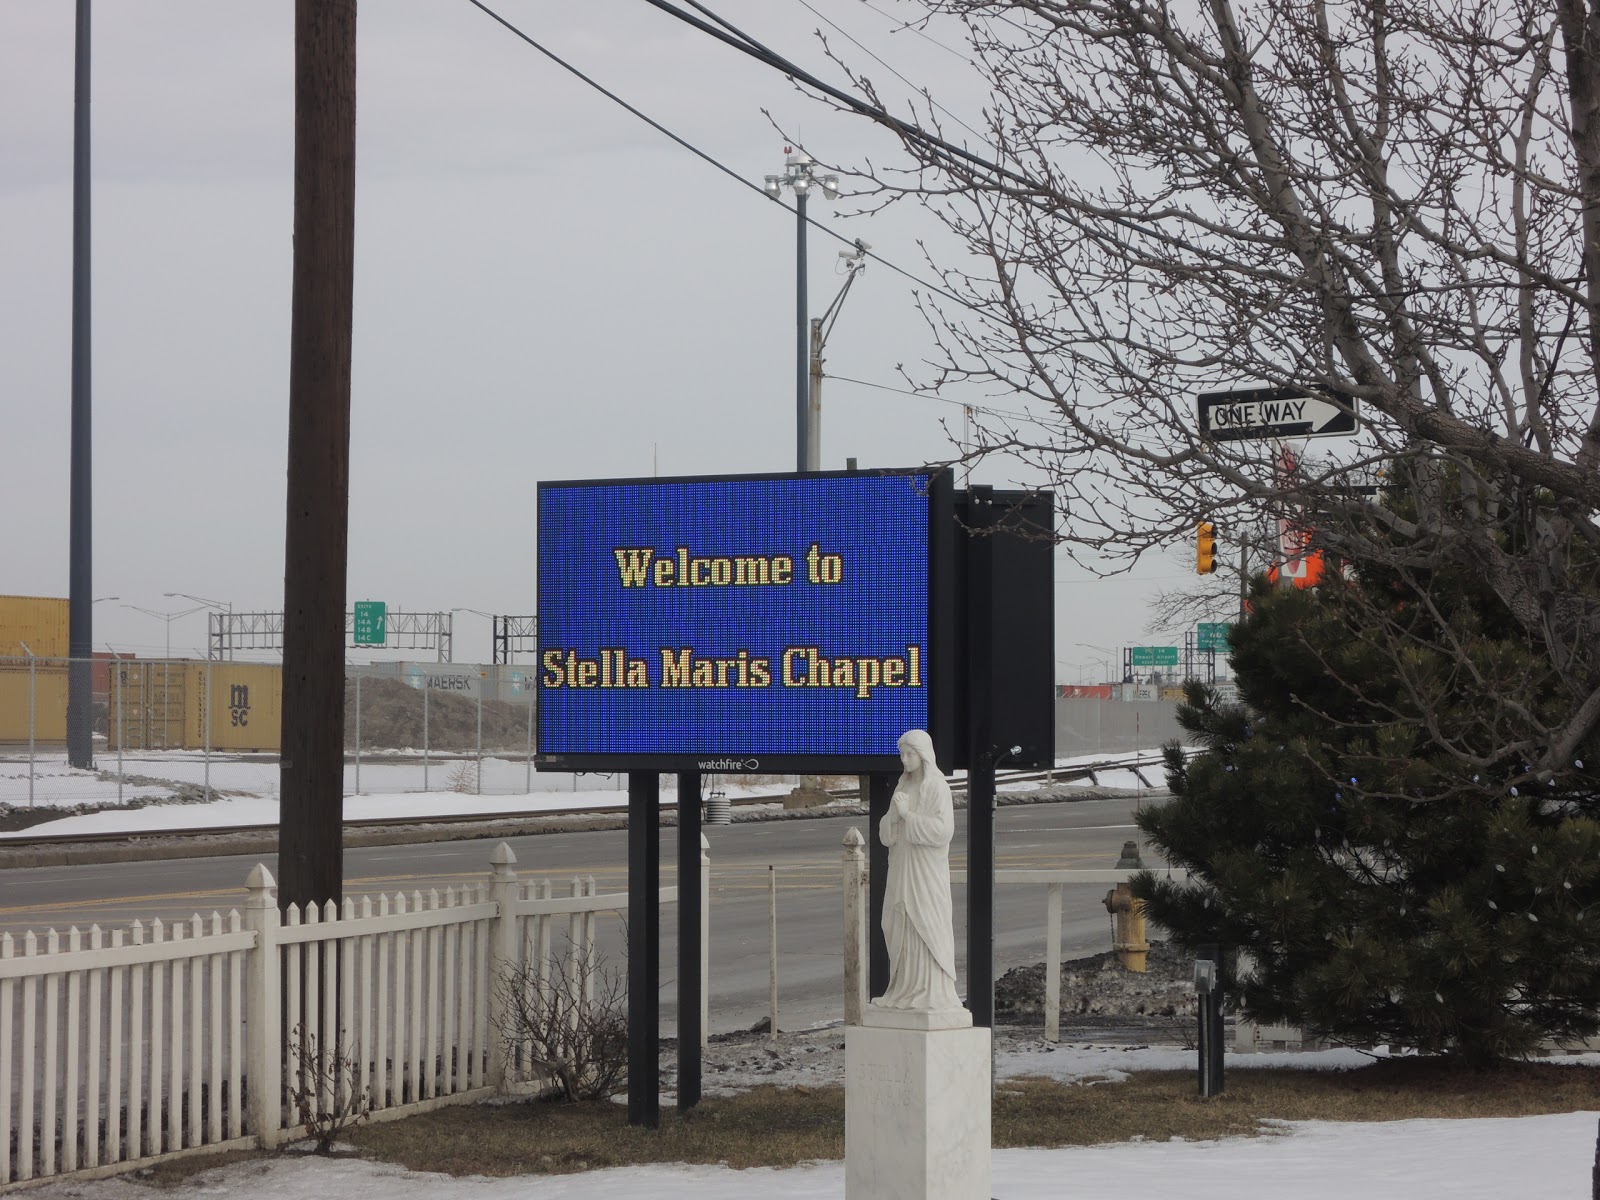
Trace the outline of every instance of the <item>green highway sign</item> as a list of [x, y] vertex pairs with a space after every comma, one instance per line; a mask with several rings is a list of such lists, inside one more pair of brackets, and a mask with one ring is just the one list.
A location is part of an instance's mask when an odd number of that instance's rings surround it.
[[1199, 623], [1197, 629], [1197, 649], [1202, 652], [1209, 651], [1227, 652], [1228, 648], [1227, 636], [1232, 624], [1218, 622], [1214, 623]]
[[386, 602], [362, 601], [354, 603], [353, 638], [354, 644], [360, 646], [383, 646], [386, 640]]
[[1175, 646], [1136, 646], [1131, 648], [1131, 665], [1135, 667], [1176, 667], [1179, 662], [1179, 649]]

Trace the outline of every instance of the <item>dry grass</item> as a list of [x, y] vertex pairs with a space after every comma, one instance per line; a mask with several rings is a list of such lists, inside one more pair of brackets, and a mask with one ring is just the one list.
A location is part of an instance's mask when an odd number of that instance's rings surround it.
[[[1381, 1061], [1352, 1072], [1230, 1068], [1222, 1096], [1201, 1100], [1190, 1072], [1144, 1072], [1122, 1082], [1061, 1083], [1042, 1079], [1006, 1080], [996, 1090], [992, 1144], [1002, 1147], [1086, 1145], [1134, 1140], [1199, 1140], [1259, 1134], [1266, 1120], [1386, 1121], [1419, 1118], [1501, 1117], [1600, 1109], [1600, 1069], [1540, 1062], [1515, 1064], [1477, 1073], [1427, 1060]], [[666, 1108], [658, 1131], [629, 1127], [624, 1106], [616, 1103], [564, 1104], [537, 1102], [452, 1107], [401, 1120], [370, 1125], [349, 1136], [361, 1155], [421, 1171], [494, 1176], [570, 1173], [615, 1166], [675, 1163], [781, 1167], [844, 1157], [844, 1098], [842, 1088], [760, 1088], [733, 1097], [708, 1100], [686, 1115]], [[156, 1168], [151, 1183], [171, 1187], [219, 1160], [192, 1159]]]
[[[1600, 1108], [1600, 1069], [1539, 1063], [1515, 1064], [1490, 1072], [1467, 1072], [1424, 1061], [1396, 1060], [1351, 1071], [1231, 1070], [1223, 1096], [1200, 1100], [1190, 1072], [1148, 1072], [1121, 1083], [1065, 1084], [1044, 1080], [1011, 1080], [1000, 1085], [995, 1100], [992, 1143], [997, 1147], [1083, 1145], [1131, 1140], [1204, 1139], [1259, 1133], [1264, 1119], [1384, 1120], [1513, 1116]], [[563, 1106], [537, 1103], [449, 1109], [361, 1130], [354, 1138], [362, 1153], [419, 1170], [496, 1175], [561, 1172], [658, 1162], [721, 1163], [734, 1167], [781, 1166], [843, 1157], [843, 1091], [832, 1087], [811, 1089], [760, 1088], [733, 1098], [709, 1100], [685, 1116], [667, 1110], [657, 1132], [630, 1128], [621, 1105]]]
[[624, 1105], [601, 1102], [568, 1105], [537, 1102], [448, 1108], [401, 1121], [367, 1127], [352, 1139], [363, 1154], [418, 1170], [499, 1176], [533, 1173], [562, 1173], [607, 1167], [669, 1162], [745, 1167], [791, 1165], [810, 1160], [843, 1158], [843, 1091], [837, 1088], [781, 1089], [762, 1087], [732, 1098], [708, 1100], [685, 1115], [666, 1109], [658, 1131], [630, 1127]]
[[1197, 1096], [1194, 1074], [1147, 1072], [1117, 1084], [1066, 1086], [1043, 1080], [1016, 1080], [1002, 1084], [994, 1112], [995, 1146], [1061, 1146], [1127, 1141], [1133, 1138], [1198, 1140], [1259, 1133], [1263, 1120], [1387, 1121], [1420, 1118], [1467, 1118], [1529, 1115], [1600, 1108], [1600, 1069], [1542, 1063], [1510, 1064], [1490, 1072], [1465, 1071], [1430, 1060], [1387, 1060], [1353, 1071], [1303, 1071], [1272, 1069], [1229, 1069], [1224, 1094], [1204, 1100]]

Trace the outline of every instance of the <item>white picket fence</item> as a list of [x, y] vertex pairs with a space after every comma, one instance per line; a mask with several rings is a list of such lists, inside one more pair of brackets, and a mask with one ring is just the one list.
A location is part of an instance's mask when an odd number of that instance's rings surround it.
[[[182, 1154], [278, 1144], [299, 1126], [290, 1095], [297, 1089], [329, 1101], [333, 1088], [365, 1090], [376, 1120], [477, 1098], [537, 1080], [530, 1049], [503, 1039], [505, 995], [496, 983], [511, 969], [548, 985], [554, 971], [569, 970], [568, 985], [591, 986], [599, 913], [627, 912], [627, 893], [598, 894], [592, 877], [571, 880], [569, 895], [556, 896], [551, 883], [518, 880], [513, 852], [502, 842], [484, 882], [444, 890], [380, 896], [280, 914], [270, 873], [258, 864], [246, 879], [243, 909], [172, 924], [135, 922], [126, 929], [0, 935], [0, 1153], [0, 1191], [44, 1177], [109, 1175]], [[702, 914], [707, 913], [708, 857], [702, 848]], [[677, 888], [662, 888], [661, 902], [676, 902]]]

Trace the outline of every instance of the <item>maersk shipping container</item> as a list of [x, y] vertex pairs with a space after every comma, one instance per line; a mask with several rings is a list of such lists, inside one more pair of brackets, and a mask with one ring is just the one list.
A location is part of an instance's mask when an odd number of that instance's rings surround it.
[[19, 656], [25, 657], [28, 651], [38, 658], [65, 658], [69, 651], [68, 601], [64, 599], [5, 595], [0, 595], [0, 658]]

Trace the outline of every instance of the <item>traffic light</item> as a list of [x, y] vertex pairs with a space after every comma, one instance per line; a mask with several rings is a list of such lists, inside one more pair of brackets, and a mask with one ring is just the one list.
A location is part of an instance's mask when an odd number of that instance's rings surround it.
[[1215, 525], [1205, 520], [1198, 523], [1196, 543], [1197, 553], [1197, 574], [1212, 574], [1216, 570], [1215, 553]]

